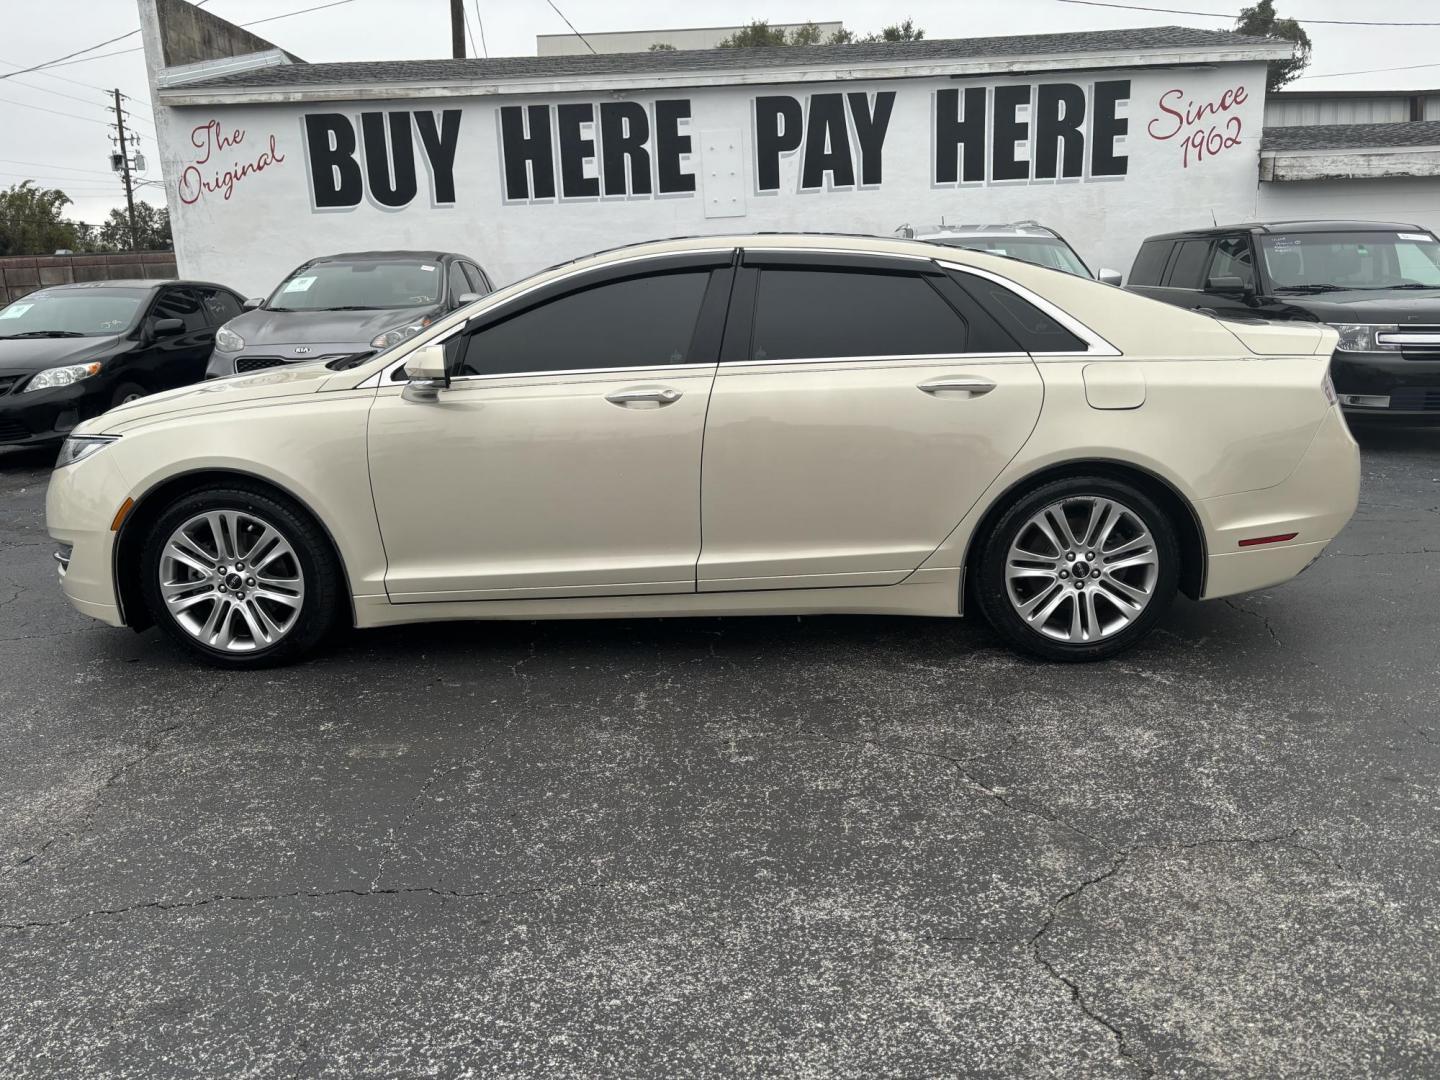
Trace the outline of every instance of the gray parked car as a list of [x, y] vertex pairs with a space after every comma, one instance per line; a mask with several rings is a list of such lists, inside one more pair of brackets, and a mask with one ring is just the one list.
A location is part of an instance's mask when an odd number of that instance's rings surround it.
[[1095, 273], [1058, 232], [1034, 221], [1024, 221], [1008, 224], [978, 225], [941, 225], [936, 227], [918, 228], [907, 225], [896, 230], [899, 235], [928, 242], [1005, 256], [1116, 286], [1122, 285], [1122, 275], [1117, 271], [1103, 267]]
[[247, 300], [245, 311], [219, 328], [205, 378], [247, 373], [290, 363], [368, 355], [418, 333], [434, 320], [493, 291], [489, 277], [475, 260], [455, 253], [390, 251], [340, 254], [310, 260], [288, 275], [268, 298]]

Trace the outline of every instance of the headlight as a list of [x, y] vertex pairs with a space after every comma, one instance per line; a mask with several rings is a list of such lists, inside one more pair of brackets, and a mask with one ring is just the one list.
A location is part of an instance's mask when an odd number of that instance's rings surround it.
[[245, 340], [227, 326], [222, 325], [217, 331], [215, 337], [215, 346], [218, 351], [225, 352], [237, 352], [245, 347]]
[[397, 344], [420, 332], [430, 325], [431, 320], [427, 318], [415, 323], [390, 330], [376, 336], [370, 343], [371, 347], [377, 349], [385, 349]]
[[1399, 346], [1379, 343], [1376, 339], [1378, 334], [1395, 332], [1398, 328], [1394, 325], [1331, 323], [1338, 332], [1341, 337], [1337, 347], [1340, 351], [1353, 352], [1399, 351]]
[[59, 468], [74, 464], [87, 458], [117, 440], [120, 436], [82, 435], [77, 436], [71, 435], [64, 440], [55, 467]]
[[24, 388], [23, 392], [55, 388], [66, 386], [99, 373], [102, 367], [99, 361], [85, 364], [81, 364], [58, 367], [43, 370], [33, 376]]

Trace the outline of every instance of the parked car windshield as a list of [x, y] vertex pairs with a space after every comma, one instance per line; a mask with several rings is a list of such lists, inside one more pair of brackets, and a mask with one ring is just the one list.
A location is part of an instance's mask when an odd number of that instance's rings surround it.
[[1076, 254], [1061, 240], [1039, 237], [972, 237], [959, 235], [932, 238], [929, 242], [1010, 257], [1034, 264], [1088, 278], [1092, 275]]
[[1276, 290], [1372, 289], [1440, 288], [1440, 241], [1427, 233], [1374, 232], [1370, 233], [1342, 232], [1261, 235], [1261, 246], [1268, 276]]
[[316, 311], [393, 309], [432, 306], [438, 303], [443, 282], [438, 264], [419, 261], [356, 260], [352, 261], [328, 261], [301, 268], [283, 282], [265, 305], [270, 310]]
[[131, 326], [148, 291], [128, 290], [82, 289], [32, 293], [0, 309], [0, 338], [33, 337], [109, 336], [123, 332]]

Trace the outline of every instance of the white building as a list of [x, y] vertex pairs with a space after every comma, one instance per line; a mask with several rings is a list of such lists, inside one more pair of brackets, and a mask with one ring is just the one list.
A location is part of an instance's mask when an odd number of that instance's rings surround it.
[[180, 0], [139, 0], [180, 272], [262, 293], [294, 265], [319, 254], [358, 249], [433, 248], [471, 253], [501, 282], [585, 252], [655, 237], [725, 231], [806, 230], [889, 234], [904, 222], [1039, 220], [1062, 231], [1091, 263], [1127, 269], [1142, 238], [1159, 231], [1253, 218], [1268, 202], [1258, 193], [1266, 61], [1288, 55], [1289, 45], [1224, 32], [1174, 27], [908, 43], [457, 60], [307, 64]]

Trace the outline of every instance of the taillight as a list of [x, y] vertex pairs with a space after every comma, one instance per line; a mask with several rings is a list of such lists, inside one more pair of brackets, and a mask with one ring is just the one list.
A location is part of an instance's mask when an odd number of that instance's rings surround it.
[[1247, 547], [1277, 543], [1293, 540], [1298, 534], [1294, 532], [1290, 533], [1243, 539], [1238, 542], [1238, 546]]

